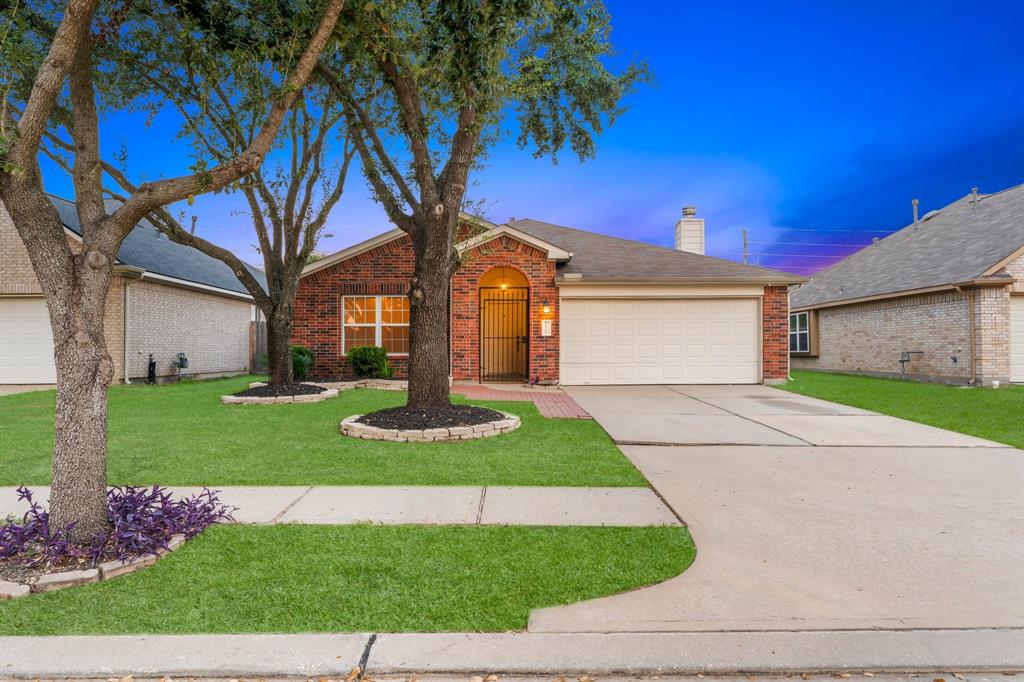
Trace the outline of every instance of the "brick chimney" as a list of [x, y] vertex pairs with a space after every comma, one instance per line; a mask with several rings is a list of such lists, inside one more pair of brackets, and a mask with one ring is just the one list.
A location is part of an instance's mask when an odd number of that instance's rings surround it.
[[696, 218], [696, 206], [687, 206], [682, 209], [682, 218], [675, 224], [675, 249], [703, 255], [705, 251], [705, 227], [703, 218]]

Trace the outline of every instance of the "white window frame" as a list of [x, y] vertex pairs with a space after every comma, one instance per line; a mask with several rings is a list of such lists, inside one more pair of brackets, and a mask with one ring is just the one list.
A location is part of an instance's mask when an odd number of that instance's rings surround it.
[[[409, 327], [410, 323], [382, 323], [382, 298], [406, 298], [402, 295], [389, 294], [385, 295], [353, 294], [342, 296], [341, 315], [342, 330], [341, 341], [342, 357], [347, 356], [346, 347], [345, 331], [347, 326], [374, 328], [374, 345], [382, 347], [382, 327]], [[346, 307], [345, 303], [348, 298], [375, 299], [375, 323], [359, 323], [347, 324], [345, 320]], [[408, 353], [397, 353], [387, 352], [388, 357], [408, 357]]]
[[[792, 325], [791, 323], [788, 328], [789, 353], [810, 354], [810, 311], [790, 312], [790, 321], [795, 317], [797, 321], [795, 330], [790, 328]], [[792, 350], [792, 340], [795, 335], [797, 342], [796, 349]], [[801, 349], [800, 344], [801, 335], [806, 341], [805, 347]], [[804, 321], [804, 328], [800, 329], [800, 323], [801, 315]]]

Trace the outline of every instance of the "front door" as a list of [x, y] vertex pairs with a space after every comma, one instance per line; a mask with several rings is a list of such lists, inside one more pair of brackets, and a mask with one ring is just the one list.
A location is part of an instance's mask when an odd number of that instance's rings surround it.
[[528, 287], [480, 287], [480, 352], [482, 381], [524, 381], [528, 374]]

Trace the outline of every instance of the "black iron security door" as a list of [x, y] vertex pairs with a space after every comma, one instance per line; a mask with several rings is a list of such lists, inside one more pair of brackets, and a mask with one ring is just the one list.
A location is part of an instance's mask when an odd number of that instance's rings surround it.
[[481, 381], [521, 381], [526, 379], [528, 374], [528, 363], [529, 327], [528, 323], [529, 289], [524, 287], [480, 287], [480, 297]]

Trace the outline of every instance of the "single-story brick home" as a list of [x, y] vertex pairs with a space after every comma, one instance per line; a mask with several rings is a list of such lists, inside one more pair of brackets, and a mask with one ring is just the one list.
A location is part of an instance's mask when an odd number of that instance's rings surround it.
[[[676, 249], [666, 248], [528, 219], [496, 224], [465, 215], [458, 246], [463, 262], [452, 278], [450, 294], [450, 375], [455, 381], [526, 381], [568, 384], [632, 384], [771, 383], [788, 379], [788, 287], [803, 278], [777, 271], [704, 256], [704, 223], [689, 206], [676, 226]], [[386, 348], [399, 378], [408, 371], [409, 305], [406, 295], [413, 266], [411, 239], [397, 228], [308, 265], [302, 274], [295, 307], [294, 342], [310, 347], [316, 353], [315, 375], [349, 376], [346, 354], [351, 347], [375, 344]]]
[[919, 380], [959, 384], [1024, 383], [1024, 184], [991, 194], [974, 192], [941, 209], [924, 215], [921, 219], [820, 272], [791, 292], [790, 347], [794, 368], [905, 377]]
[[[193, 249], [170, 241], [145, 220], [131, 231], [119, 250], [112, 284], [107, 298], [104, 325], [107, 345], [115, 366], [114, 382], [143, 380], [147, 379], [150, 355], [156, 363], [157, 380], [181, 376], [208, 377], [247, 373], [250, 360], [250, 326], [257, 312], [252, 299], [228, 266]], [[47, 307], [26, 250], [4, 206], [0, 202], [0, 384], [52, 384], [56, 382], [52, 336]], [[74, 252], [80, 249], [81, 239], [75, 203], [50, 196], [63, 222], [68, 242]], [[179, 354], [184, 354], [188, 367], [179, 368]], [[253, 273], [260, 279], [264, 275], [253, 267]]]

